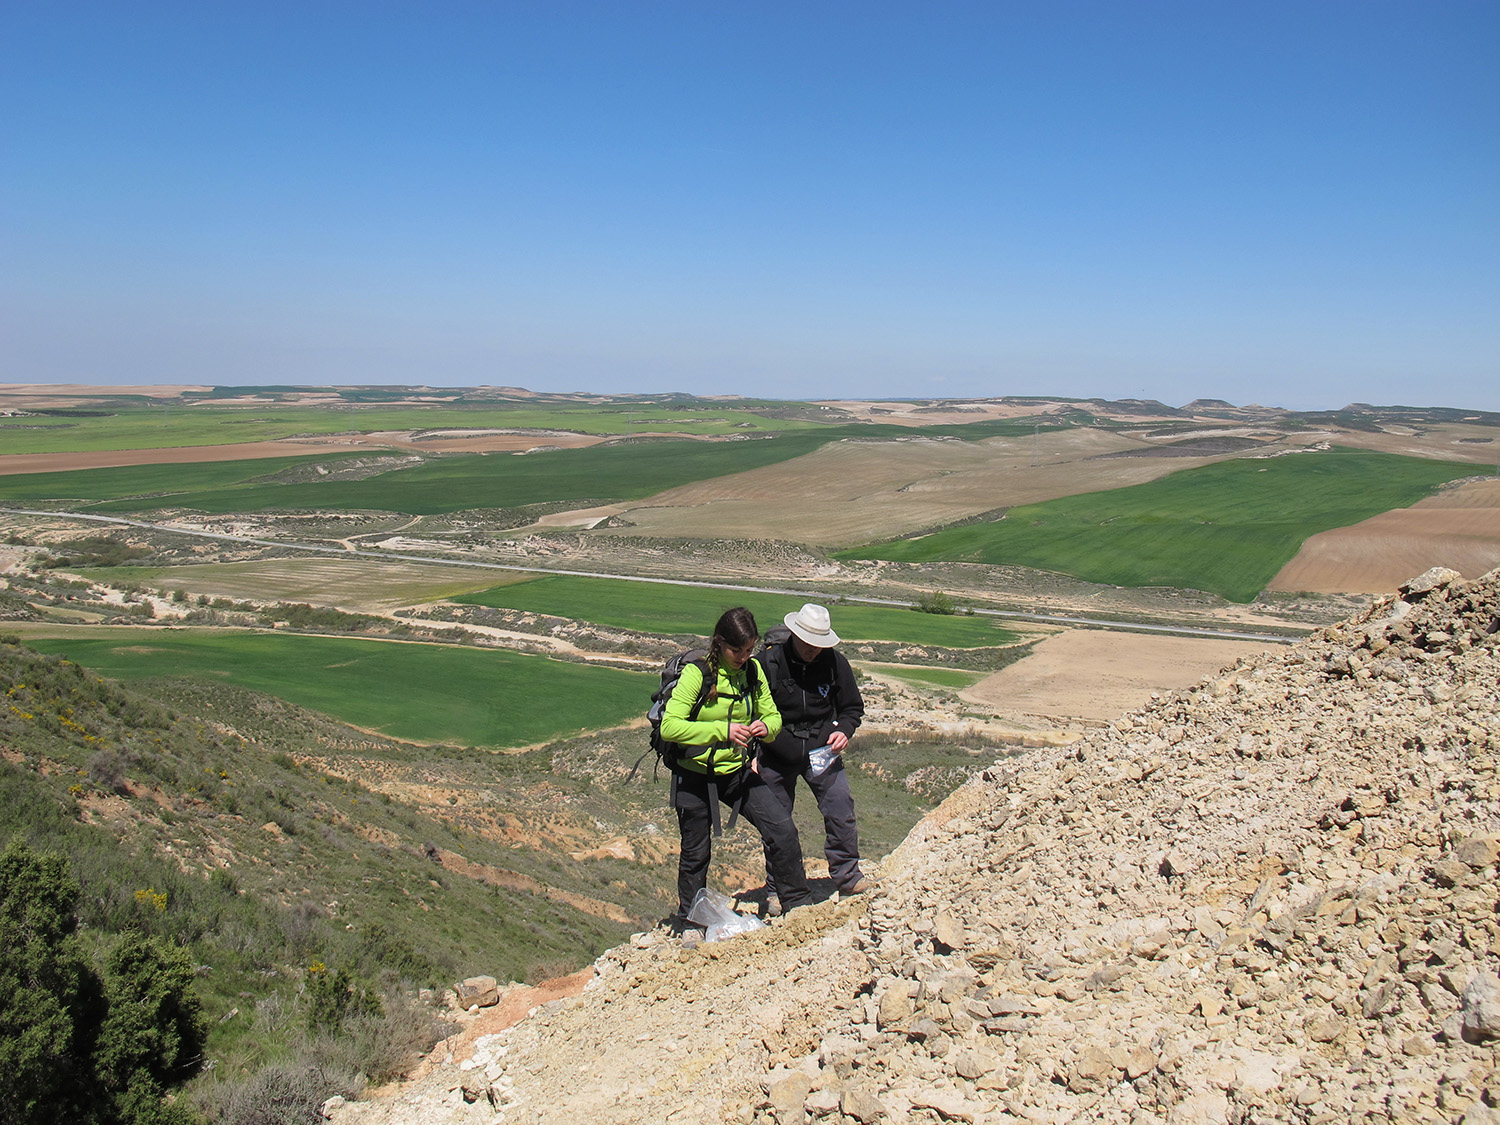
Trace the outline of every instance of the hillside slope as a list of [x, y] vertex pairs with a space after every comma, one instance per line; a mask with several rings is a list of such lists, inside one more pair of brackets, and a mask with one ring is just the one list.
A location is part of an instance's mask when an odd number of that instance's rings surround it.
[[582, 996], [548, 1004], [511, 1030], [450, 1043], [451, 1061], [392, 1100], [332, 1108], [336, 1125], [484, 1121], [515, 1123], [802, 1122], [1198, 1122], [1493, 1121], [1500, 1094], [1500, 932], [1495, 862], [1500, 854], [1500, 570], [1472, 583], [1434, 570], [1354, 619], [1294, 647], [1255, 657], [1068, 747], [997, 765], [947, 799], [884, 864], [882, 892], [868, 901], [811, 906], [756, 934], [688, 951], [656, 932], [608, 953]]

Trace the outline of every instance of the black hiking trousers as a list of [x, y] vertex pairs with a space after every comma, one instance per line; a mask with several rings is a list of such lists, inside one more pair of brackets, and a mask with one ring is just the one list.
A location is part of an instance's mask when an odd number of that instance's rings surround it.
[[[716, 777], [719, 801], [731, 808], [739, 804], [743, 816], [760, 832], [767, 860], [775, 875], [785, 910], [811, 902], [798, 835], [788, 812], [759, 776], [747, 768], [734, 775]], [[672, 803], [677, 812], [681, 837], [678, 885], [680, 914], [686, 916], [698, 891], [705, 888], [712, 847], [712, 820], [707, 776], [688, 771], [675, 771]]]
[[[855, 810], [848, 778], [841, 756], [836, 756], [828, 769], [818, 776], [810, 775], [807, 756], [803, 755], [800, 765], [765, 754], [760, 761], [760, 776], [790, 817], [794, 808], [796, 784], [800, 776], [813, 793], [823, 818], [825, 830], [825, 853], [831, 879], [840, 890], [853, 886], [862, 877]], [[779, 877], [771, 866], [769, 849], [767, 849], [767, 888], [770, 893], [781, 895]]]

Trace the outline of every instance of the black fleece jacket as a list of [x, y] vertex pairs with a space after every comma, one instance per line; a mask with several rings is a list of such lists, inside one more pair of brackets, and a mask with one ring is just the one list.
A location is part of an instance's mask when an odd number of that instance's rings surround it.
[[760, 658], [771, 692], [783, 719], [782, 731], [766, 748], [774, 758], [791, 762], [804, 761], [809, 750], [824, 746], [835, 728], [852, 739], [863, 718], [864, 704], [849, 661], [835, 649], [823, 649], [813, 661], [801, 661], [792, 640], [769, 645]]

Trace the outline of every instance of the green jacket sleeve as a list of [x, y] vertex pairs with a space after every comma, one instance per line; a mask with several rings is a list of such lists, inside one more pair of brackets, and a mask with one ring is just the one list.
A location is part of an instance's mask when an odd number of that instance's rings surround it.
[[[667, 741], [690, 746], [704, 746], [717, 742], [727, 742], [727, 725], [722, 721], [689, 720], [688, 716], [703, 686], [703, 671], [695, 664], [688, 664], [684, 668], [663, 713], [660, 736]], [[708, 711], [711, 707], [706, 704], [703, 710]]]

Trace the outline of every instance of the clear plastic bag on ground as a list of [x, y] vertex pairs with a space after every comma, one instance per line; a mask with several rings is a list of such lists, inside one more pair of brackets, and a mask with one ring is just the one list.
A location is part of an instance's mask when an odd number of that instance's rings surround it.
[[766, 925], [758, 917], [738, 913], [734, 908], [732, 897], [711, 888], [704, 888], [696, 893], [688, 915], [689, 920], [705, 928], [705, 941], [718, 941], [762, 928]]

